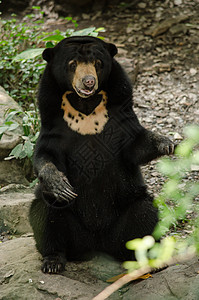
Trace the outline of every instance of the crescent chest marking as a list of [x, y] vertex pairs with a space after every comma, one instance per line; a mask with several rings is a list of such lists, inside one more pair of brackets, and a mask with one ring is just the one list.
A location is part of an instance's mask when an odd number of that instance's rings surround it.
[[77, 132], [82, 135], [88, 135], [86, 134], [92, 135], [101, 133], [109, 119], [108, 112], [107, 107], [106, 109], [107, 101], [107, 96], [106, 92], [102, 91], [98, 93], [103, 95], [102, 96], [102, 100], [99, 104], [93, 111], [91, 114], [87, 115], [84, 114], [75, 109], [70, 103], [66, 96], [71, 93], [73, 92], [68, 91], [62, 96], [63, 101], [62, 102], [61, 107], [64, 111], [64, 115], [63, 117], [64, 119], [72, 130]]

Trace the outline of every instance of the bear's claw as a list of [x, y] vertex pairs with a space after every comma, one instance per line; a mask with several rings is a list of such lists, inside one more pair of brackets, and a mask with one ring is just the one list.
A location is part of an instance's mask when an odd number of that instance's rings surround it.
[[42, 186], [42, 190], [44, 195], [49, 196], [54, 196], [57, 201], [60, 202], [64, 201], [69, 202], [76, 198], [77, 194], [73, 191], [74, 189], [71, 185], [66, 177], [62, 172], [58, 171], [56, 167], [52, 164], [51, 163], [47, 163], [41, 170], [39, 174], [39, 179]]
[[65, 259], [64, 259], [60, 256], [47, 256], [49, 257], [44, 257], [43, 265], [42, 265], [41, 269], [43, 273], [56, 274], [63, 272], [65, 269]]
[[169, 155], [174, 154], [175, 149], [176, 145], [168, 138], [166, 137], [162, 137], [160, 142], [158, 146], [158, 149], [161, 155]]

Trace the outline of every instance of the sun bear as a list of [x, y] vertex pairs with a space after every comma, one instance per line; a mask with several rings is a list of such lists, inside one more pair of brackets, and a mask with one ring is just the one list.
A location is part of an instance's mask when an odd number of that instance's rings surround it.
[[153, 205], [153, 199], [148, 193], [139, 166], [163, 155], [173, 153], [174, 147], [172, 142], [168, 138], [147, 130], [141, 126], [132, 108], [132, 85], [127, 75], [120, 65], [114, 58], [118, 51], [114, 44], [104, 42], [101, 39], [87, 36], [81, 37], [76, 36], [64, 39], [53, 48], [46, 48], [43, 53], [43, 59], [48, 61], [40, 83], [38, 100], [41, 119], [41, 130], [36, 146], [34, 158], [34, 168], [39, 181], [30, 210], [30, 222], [33, 229], [37, 249], [43, 256], [42, 271], [46, 273], [58, 273], [63, 271], [67, 260], [83, 259], [84, 255], [88, 253], [104, 252], [120, 260], [127, 260], [132, 259], [132, 252], [125, 248], [125, 243], [129, 240], [151, 234], [158, 220], [157, 210]]

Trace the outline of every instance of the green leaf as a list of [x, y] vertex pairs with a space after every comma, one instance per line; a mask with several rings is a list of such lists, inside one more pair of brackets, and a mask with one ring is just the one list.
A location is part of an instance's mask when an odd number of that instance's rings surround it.
[[184, 132], [187, 137], [187, 138], [191, 139], [190, 138], [198, 142], [199, 144], [199, 127], [195, 125], [189, 125], [191, 126], [187, 126], [184, 130]]
[[0, 127], [0, 135], [4, 133], [8, 130], [9, 126], [5, 126], [3, 125], [1, 126]]
[[76, 31], [72, 33], [72, 36], [82, 36], [89, 35], [93, 32], [95, 31], [96, 27], [92, 27], [88, 28]]
[[178, 180], [172, 179], [171, 179], [165, 183], [164, 188], [164, 192], [166, 193], [167, 197], [171, 198], [177, 193], [178, 189], [178, 184], [179, 184]]
[[180, 142], [182, 143], [178, 145], [175, 150], [175, 154], [182, 157], [189, 157], [192, 152], [193, 145], [192, 144], [189, 140], [184, 140], [186, 141]]
[[19, 159], [22, 152], [23, 148], [23, 144], [18, 144], [11, 152], [9, 155], [9, 156], [13, 156], [18, 159], [18, 157]]
[[165, 175], [169, 176], [169, 175], [173, 174], [175, 170], [174, 171], [173, 162], [168, 158], [162, 158], [160, 162], [158, 163], [158, 167], [159, 171]]
[[64, 19], [68, 20], [69, 21], [73, 20], [72, 19], [72, 17], [65, 17]]
[[32, 9], [40, 10], [42, 8], [39, 6], [32, 6]]
[[31, 142], [35, 143], [37, 140], [39, 136], [39, 132], [38, 132], [35, 134], [36, 135], [31, 138]]
[[18, 114], [22, 114], [23, 112], [19, 110], [18, 110], [13, 109], [9, 110], [9, 112], [6, 116], [6, 122], [8, 122], [13, 119], [14, 116]]
[[65, 37], [62, 35], [58, 34], [56, 35], [51, 35], [43, 39], [43, 41], [54, 41], [58, 42], [64, 39]]
[[17, 55], [13, 58], [12, 62], [16, 62], [18, 61], [32, 59], [36, 57], [41, 55], [45, 48], [38, 48], [34, 49], [31, 49], [24, 51]]
[[46, 48], [53, 48], [55, 45], [50, 41], [49, 40], [46, 44]]
[[96, 28], [95, 31], [98, 32], [105, 32], [105, 28], [103, 27], [98, 27], [100, 28]]
[[31, 188], [35, 187], [35, 186], [39, 181], [37, 177], [36, 179], [31, 182], [29, 186]]
[[139, 266], [138, 262], [134, 261], [126, 261], [123, 263], [123, 267], [128, 270], [130, 271], [128, 272], [133, 272], [131, 271], [135, 270], [139, 268]]
[[29, 140], [24, 143], [24, 148], [23, 148], [26, 154], [29, 158], [32, 157], [33, 153], [33, 145]]
[[8, 131], [10, 131], [14, 130], [19, 127], [19, 124], [17, 123], [13, 123], [9, 125]]

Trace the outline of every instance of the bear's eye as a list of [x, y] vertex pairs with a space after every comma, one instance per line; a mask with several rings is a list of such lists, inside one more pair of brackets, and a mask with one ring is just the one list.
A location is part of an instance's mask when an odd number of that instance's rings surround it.
[[102, 62], [100, 60], [96, 60], [95, 62], [95, 66], [96, 70], [100, 70], [98, 69], [102, 68]]
[[69, 60], [69, 66], [71, 71], [75, 71], [75, 70], [77, 66], [77, 62], [75, 60], [71, 60], [70, 62]]

